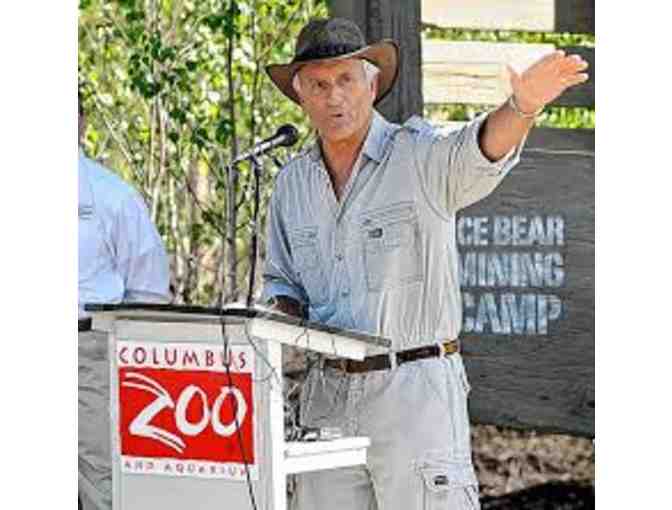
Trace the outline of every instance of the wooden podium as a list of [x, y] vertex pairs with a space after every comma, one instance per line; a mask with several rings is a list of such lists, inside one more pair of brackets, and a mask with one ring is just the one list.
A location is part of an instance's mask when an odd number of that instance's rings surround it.
[[113, 474], [113, 509], [118, 510], [160, 508], [164, 510], [191, 509], [251, 509], [250, 487], [259, 510], [284, 510], [287, 506], [286, 475], [366, 463], [367, 437], [346, 437], [328, 441], [286, 442], [282, 368], [282, 343], [332, 356], [360, 360], [369, 353], [388, 352], [389, 340], [365, 334], [330, 327], [260, 310], [240, 308], [221, 309], [186, 306], [135, 304], [96, 304], [86, 306], [86, 310], [93, 313], [93, 328], [109, 333], [110, 401]]

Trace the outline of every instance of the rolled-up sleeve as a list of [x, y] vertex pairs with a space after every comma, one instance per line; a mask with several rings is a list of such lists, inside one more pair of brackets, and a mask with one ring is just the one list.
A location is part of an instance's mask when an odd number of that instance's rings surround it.
[[155, 226], [151, 221], [146, 205], [142, 199], [137, 193], [133, 193], [123, 203], [115, 219], [113, 237], [116, 241], [115, 245], [118, 270], [124, 281], [125, 290], [124, 297], [124, 302], [168, 302], [171, 298], [169, 288], [169, 266], [166, 252], [162, 241]]
[[268, 302], [271, 298], [279, 296], [287, 296], [304, 305], [308, 302], [306, 292], [300, 284], [293, 266], [290, 246], [282, 212], [283, 201], [282, 196], [282, 191], [279, 185], [280, 178], [276, 182], [276, 188], [271, 197], [269, 208], [269, 215], [267, 231], [267, 247], [263, 275], [263, 289], [261, 298], [262, 302]]
[[[491, 193], [514, 166], [519, 162], [524, 140], [500, 160], [492, 162], [483, 154], [479, 142], [479, 133], [488, 113], [483, 113], [460, 129], [444, 135], [427, 124], [416, 131], [416, 165], [427, 197], [443, 210], [453, 213], [484, 198]], [[421, 121], [416, 121], [410, 125], [420, 126]]]

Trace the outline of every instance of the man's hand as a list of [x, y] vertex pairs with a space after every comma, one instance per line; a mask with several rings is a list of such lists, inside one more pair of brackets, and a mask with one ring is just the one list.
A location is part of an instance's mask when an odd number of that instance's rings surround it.
[[561, 95], [567, 89], [588, 80], [588, 74], [581, 72], [588, 68], [588, 63], [578, 55], [565, 55], [564, 51], [558, 50], [543, 57], [521, 74], [516, 73], [514, 69], [508, 66], [513, 93], [516, 104], [525, 113], [532, 113], [538, 111]]
[[270, 308], [273, 311], [279, 312], [296, 317], [301, 318], [305, 318], [304, 316], [303, 309], [300, 303], [294, 299], [287, 296], [276, 296]]
[[583, 72], [589, 65], [578, 55], [567, 56], [561, 49], [542, 58], [520, 75], [509, 66], [513, 95], [515, 106], [507, 102], [490, 114], [480, 133], [479, 142], [483, 154], [491, 161], [498, 161], [520, 143], [534, 123], [534, 114], [558, 97], [568, 88], [586, 81], [589, 75]]

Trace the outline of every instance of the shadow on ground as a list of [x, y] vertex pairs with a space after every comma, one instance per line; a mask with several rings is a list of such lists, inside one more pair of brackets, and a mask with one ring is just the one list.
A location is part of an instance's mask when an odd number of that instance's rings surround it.
[[501, 496], [486, 496], [481, 499], [482, 510], [590, 510], [594, 509], [594, 488], [590, 486], [582, 486], [574, 483], [550, 482]]

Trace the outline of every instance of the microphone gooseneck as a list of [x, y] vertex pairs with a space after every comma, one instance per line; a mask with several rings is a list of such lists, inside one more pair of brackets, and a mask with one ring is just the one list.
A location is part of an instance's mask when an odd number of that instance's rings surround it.
[[277, 129], [275, 134], [270, 137], [263, 140], [256, 144], [251, 148], [239, 155], [232, 163], [234, 165], [238, 163], [261, 155], [277, 147], [281, 146], [288, 147], [294, 145], [298, 140], [298, 131], [292, 124], [286, 124]]

